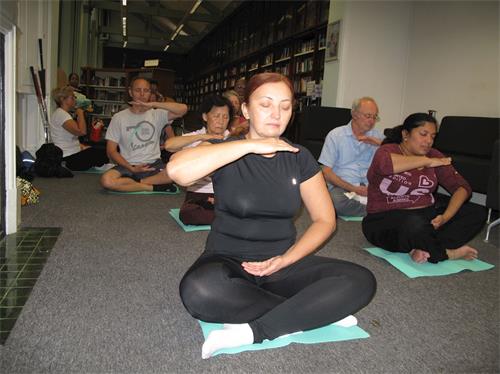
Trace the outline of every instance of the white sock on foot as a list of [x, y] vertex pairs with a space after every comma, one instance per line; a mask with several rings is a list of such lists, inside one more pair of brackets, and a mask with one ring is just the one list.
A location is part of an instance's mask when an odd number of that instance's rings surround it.
[[224, 328], [220, 330], [215, 330], [210, 333], [206, 339], [202, 347], [202, 358], [206, 359], [212, 356], [217, 351], [221, 349], [228, 348], [238, 347], [243, 345], [252, 344], [254, 340], [253, 332], [248, 323], [243, 324], [230, 324], [224, 325]]
[[357, 324], [357, 318], [352, 315], [350, 315], [334, 323], [334, 325], [342, 327], [349, 327], [356, 326]]
[[238, 324], [224, 323], [223, 326], [224, 329], [238, 328], [238, 327], [242, 325], [243, 324]]

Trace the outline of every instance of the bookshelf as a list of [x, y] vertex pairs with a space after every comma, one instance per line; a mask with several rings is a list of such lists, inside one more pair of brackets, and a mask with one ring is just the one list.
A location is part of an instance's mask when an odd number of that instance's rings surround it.
[[126, 107], [126, 99], [127, 75], [125, 69], [99, 69], [87, 67], [82, 67], [81, 85], [88, 99], [92, 100], [93, 106], [93, 112], [86, 112], [88, 120], [87, 122], [89, 126], [96, 120], [102, 120], [106, 127], [113, 115]]
[[269, 72], [278, 72], [289, 77], [293, 83], [296, 91], [296, 99], [306, 97], [308, 82], [321, 83], [323, 78], [329, 0], [311, 1], [268, 1], [244, 3], [238, 10], [200, 42], [199, 47], [188, 55], [186, 64], [190, 71], [184, 75], [185, 102], [191, 110], [197, 110], [205, 95], [219, 93], [234, 87], [235, 82], [242, 77], [248, 79], [256, 73]]

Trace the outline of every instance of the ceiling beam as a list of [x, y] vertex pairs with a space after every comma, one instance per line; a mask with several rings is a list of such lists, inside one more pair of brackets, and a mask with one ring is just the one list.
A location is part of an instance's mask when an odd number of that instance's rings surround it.
[[199, 5], [202, 7], [206, 10], [212, 15], [218, 17], [218, 18], [222, 16], [222, 12], [209, 1], [201, 1], [203, 2]]
[[[132, 2], [128, 2], [127, 9], [128, 14], [134, 13], [138, 13], [142, 15], [148, 15], [168, 17], [172, 20], [179, 20], [183, 18], [186, 13], [181, 11], [168, 10], [160, 6], [146, 7], [135, 4]], [[122, 7], [121, 2], [99, 1], [92, 1], [90, 4], [90, 8], [95, 8], [112, 11], [121, 12]], [[202, 14], [196, 13], [189, 17], [189, 21], [194, 21], [217, 24], [218, 20], [216, 17], [209, 15]]]
[[[136, 30], [134, 31], [128, 30], [127, 35], [129, 37], [138, 37], [148, 39], [156, 40], [160, 41], [165, 44], [171, 40], [166, 33], [159, 33], [153, 32], [149, 33], [148, 31], [140, 31]], [[104, 26], [100, 28], [100, 33], [106, 33], [112, 35], [122, 35], [122, 30], [119, 28], [115, 28], [108, 26]], [[174, 43], [178, 39], [183, 41], [187, 43], [191, 43], [193, 41], [197, 41], [197, 35], [183, 35], [179, 34], [174, 41]]]
[[[128, 41], [126, 49], [147, 50], [147, 51], [162, 52], [164, 48], [159, 48], [158, 46], [142, 44], [141, 43], [132, 42]], [[182, 55], [187, 53], [189, 51], [186, 48], [172, 45], [167, 52], [170, 53]], [[107, 42], [105, 46], [110, 47], [123, 48], [123, 42]]]
[[135, 14], [135, 17], [139, 18], [144, 24], [146, 29], [147, 29], [149, 34], [152, 35], [153, 33], [154, 32], [158, 34], [164, 34], [170, 32], [171, 30], [164, 29], [161, 25], [157, 23], [153, 20], [151, 16], [146, 16]]

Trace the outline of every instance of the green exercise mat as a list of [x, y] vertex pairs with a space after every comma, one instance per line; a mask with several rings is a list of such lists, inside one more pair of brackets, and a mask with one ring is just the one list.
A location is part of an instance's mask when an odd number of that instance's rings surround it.
[[91, 168], [86, 170], [80, 171], [72, 171], [76, 173], [93, 174], [103, 174], [108, 170], [102, 170], [94, 168]]
[[353, 221], [358, 222], [362, 221], [364, 217], [360, 216], [339, 216], [341, 215], [337, 216], [344, 221]]
[[[292, 343], [307, 344], [313, 344], [348, 340], [368, 338], [370, 335], [359, 326], [345, 327], [335, 326], [333, 323], [313, 330], [291, 334], [277, 338], [273, 340], [265, 340], [261, 343], [256, 343], [233, 348], [223, 349], [216, 352], [213, 356], [221, 354], [234, 354], [246, 351], [270, 349], [286, 346]], [[202, 329], [205, 340], [212, 330], [222, 329], [224, 324], [216, 323], [210, 323], [198, 321]]]
[[180, 209], [175, 208], [177, 209], [170, 209], [169, 213], [172, 217], [177, 223], [185, 232], [202, 231], [207, 231], [211, 230], [211, 225], [187, 225], [182, 222], [179, 217]]
[[472, 260], [447, 260], [439, 262], [435, 264], [426, 262], [420, 264], [413, 261], [408, 253], [404, 253], [390, 252], [377, 247], [363, 248], [373, 255], [382, 258], [388, 262], [410, 278], [413, 278], [425, 276], [440, 276], [454, 274], [463, 271], [479, 271], [488, 270], [494, 267], [494, 265], [476, 259]]

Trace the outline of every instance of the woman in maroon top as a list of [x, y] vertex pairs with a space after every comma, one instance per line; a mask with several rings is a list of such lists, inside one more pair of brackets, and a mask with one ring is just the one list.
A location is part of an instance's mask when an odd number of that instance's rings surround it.
[[[406, 118], [403, 125], [385, 131], [386, 138], [375, 154], [367, 175], [369, 181], [367, 210], [368, 214], [363, 221], [363, 234], [373, 244], [389, 251], [408, 253], [415, 262], [422, 263], [427, 261], [434, 263], [448, 259], [464, 259], [471, 260], [477, 257], [478, 251], [466, 244], [480, 231], [486, 219], [484, 207], [466, 203], [472, 192], [468, 183], [455, 169], [451, 164], [451, 158], [445, 156], [432, 147], [437, 131], [437, 122], [435, 118], [425, 113], [415, 113]], [[439, 194], [437, 200], [434, 194], [439, 184], [451, 194], [450, 199]]]

